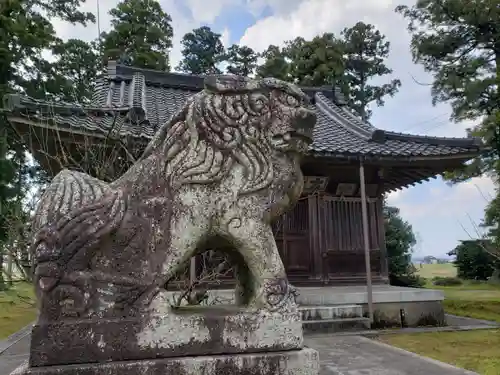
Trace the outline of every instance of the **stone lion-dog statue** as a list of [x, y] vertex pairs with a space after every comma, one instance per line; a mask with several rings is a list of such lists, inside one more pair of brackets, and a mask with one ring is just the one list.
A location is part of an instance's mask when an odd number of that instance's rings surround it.
[[257, 80], [231, 76], [212, 76], [205, 78], [204, 90], [189, 98], [178, 114], [160, 128], [150, 142], [141, 158], [122, 176], [109, 184], [80, 172], [62, 170], [47, 188], [36, 210], [33, 226], [35, 235], [33, 243], [35, 285], [40, 304], [40, 320], [55, 321], [62, 318], [117, 317], [139, 314], [147, 310], [166, 284], [206, 242], [214, 238], [224, 239], [232, 245], [235, 259], [246, 266], [238, 268], [238, 302], [258, 308], [274, 308], [291, 292], [272, 232], [271, 222], [293, 206], [301, 195], [303, 184], [300, 161], [312, 140], [312, 133], [316, 119], [306, 94], [294, 85], [274, 79]]

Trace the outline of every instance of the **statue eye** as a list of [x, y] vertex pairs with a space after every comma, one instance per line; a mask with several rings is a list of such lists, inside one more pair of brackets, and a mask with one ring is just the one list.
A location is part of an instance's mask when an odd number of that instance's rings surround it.
[[289, 105], [291, 107], [295, 107], [299, 105], [299, 101], [293, 96], [289, 95], [287, 95], [286, 100], [287, 105]]

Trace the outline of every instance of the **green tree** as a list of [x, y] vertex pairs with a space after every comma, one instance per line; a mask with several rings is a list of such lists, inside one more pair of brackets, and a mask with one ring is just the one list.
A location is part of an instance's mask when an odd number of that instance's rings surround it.
[[264, 60], [263, 64], [258, 66], [256, 70], [256, 75], [261, 78], [272, 77], [286, 81], [290, 80], [289, 70], [290, 72], [290, 65], [285, 52], [279, 47], [274, 45], [270, 45], [266, 50], [259, 55], [259, 56], [263, 58]]
[[[47, 72], [40, 72], [47, 64], [42, 55], [43, 51], [52, 48], [58, 41], [54, 28], [50, 22], [50, 18], [58, 18], [69, 22], [86, 24], [94, 21], [94, 15], [77, 10], [83, 1], [78, 0], [62, 1], [36, 0], [11, 0], [0, 2], [0, 97], [15, 91], [26, 92], [28, 89], [43, 99], [45, 92], [40, 78]], [[0, 222], [0, 264], [3, 264], [5, 250], [3, 245], [6, 232], [5, 221], [13, 201], [19, 201], [25, 190], [19, 183], [23, 181], [27, 170], [24, 159], [25, 153], [24, 147], [15, 136], [15, 134], [2, 116], [0, 120], [0, 145]], [[0, 287], [4, 286], [3, 279], [0, 271]], [[38, 87], [37, 91], [32, 89]]]
[[387, 67], [384, 62], [388, 57], [390, 49], [390, 43], [383, 34], [372, 25], [359, 22], [350, 28], [345, 28], [342, 32], [342, 46], [344, 62], [343, 88], [348, 99], [349, 106], [357, 112], [364, 120], [368, 120], [373, 112], [369, 108], [370, 103], [375, 102], [379, 106], [384, 106], [384, 98], [388, 95], [392, 97], [396, 94], [402, 82], [398, 79], [393, 79], [388, 83], [380, 85], [370, 85], [369, 83], [373, 78], [387, 75], [392, 73], [392, 70]]
[[383, 209], [385, 232], [386, 247], [388, 258], [390, 284], [402, 286], [421, 286], [421, 281], [415, 273], [415, 269], [412, 263], [411, 258], [413, 247], [416, 243], [416, 239], [411, 225], [400, 216], [400, 211], [398, 208], [389, 206], [385, 204]]
[[110, 10], [112, 30], [101, 34], [101, 48], [105, 63], [110, 60], [118, 60], [124, 55], [128, 57], [132, 65], [139, 67], [166, 71], [170, 71], [169, 52], [172, 47], [173, 29], [171, 25], [171, 17], [162, 8], [159, 2], [155, 0], [123, 0], [114, 8]]
[[487, 252], [486, 249], [490, 244], [483, 240], [468, 240], [466, 241], [461, 241], [459, 245], [447, 255], [455, 256], [454, 264], [457, 269], [457, 276], [462, 279], [477, 280], [486, 280], [493, 275], [494, 271], [499, 268], [499, 260]]
[[286, 43], [285, 52], [290, 62], [289, 74], [291, 80], [295, 83], [306, 86], [320, 86], [327, 85], [332, 86], [338, 83], [344, 73], [344, 63], [342, 46], [332, 33], [327, 33], [317, 36], [309, 41], [301, 37], [295, 39]]
[[218, 66], [225, 58], [225, 50], [221, 40], [221, 35], [212, 31], [208, 26], [203, 26], [192, 31], [184, 35], [181, 42], [182, 46], [182, 59], [179, 65], [178, 69], [183, 72], [193, 74], [220, 74], [221, 72]]
[[500, 260], [500, 197], [499, 186], [496, 189], [496, 195], [488, 205], [485, 211], [485, 216], [482, 226], [488, 229], [487, 236], [491, 240], [491, 245], [488, 249], [490, 253], [494, 255]]
[[226, 60], [228, 64], [226, 69], [227, 73], [232, 74], [243, 76], [248, 76], [254, 73], [257, 66], [257, 62], [258, 56], [254, 50], [249, 47], [245, 46], [240, 46], [235, 44], [230, 47], [227, 51], [226, 56]]
[[[399, 6], [395, 9], [409, 21], [408, 29], [412, 36], [411, 48], [415, 62], [422, 64], [425, 69], [433, 75], [432, 90], [433, 103], [447, 102], [451, 104], [452, 112], [451, 118], [455, 121], [470, 120], [476, 121], [477, 125], [470, 129], [471, 134], [481, 137], [487, 146], [477, 158], [445, 176], [450, 182], [461, 182], [486, 173], [493, 177], [498, 185], [500, 172], [500, 91], [500, 8], [497, 0], [418, 0], [415, 6]], [[500, 199], [497, 189], [497, 196], [490, 206], [484, 225], [496, 224], [491, 235], [498, 235], [498, 221], [489, 220], [495, 217], [500, 217], [500, 207], [497, 203]]]
[[62, 100], [68, 102], [89, 103], [96, 80], [101, 69], [101, 61], [97, 51], [93, 44], [77, 39], [70, 39], [65, 42], [61, 41], [52, 48], [52, 53], [56, 61], [46, 64], [47, 76], [45, 87], [49, 96], [57, 100]]
[[343, 52], [340, 43], [332, 33], [324, 33], [323, 35], [317, 36], [311, 40], [307, 40], [301, 37], [286, 42], [284, 49], [273, 45], [269, 46], [261, 55], [264, 59], [263, 64], [257, 68], [257, 75], [260, 77], [273, 77], [305, 86], [314, 86], [333, 85], [338, 83], [344, 72]]

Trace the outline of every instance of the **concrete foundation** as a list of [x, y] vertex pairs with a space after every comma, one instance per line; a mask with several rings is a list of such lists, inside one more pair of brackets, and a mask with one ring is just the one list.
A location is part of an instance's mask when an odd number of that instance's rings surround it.
[[315, 349], [305, 348], [300, 350], [266, 353], [221, 355], [217, 356], [204, 356], [182, 357], [166, 359], [101, 363], [39, 367], [29, 367], [27, 363], [15, 370], [11, 375], [136, 375], [141, 374], [182, 375], [298, 375], [318, 375], [320, 365], [318, 353]]
[[[427, 289], [400, 287], [385, 285], [373, 285], [374, 321], [373, 328], [436, 326], [445, 325], [445, 317], [442, 303], [444, 296], [443, 291]], [[322, 320], [355, 319], [367, 317], [368, 311], [366, 286], [326, 286], [324, 287], [298, 287], [297, 303], [299, 304], [303, 322], [308, 322]], [[234, 300], [234, 294], [232, 290], [212, 290], [208, 303], [220, 301], [231, 304]]]

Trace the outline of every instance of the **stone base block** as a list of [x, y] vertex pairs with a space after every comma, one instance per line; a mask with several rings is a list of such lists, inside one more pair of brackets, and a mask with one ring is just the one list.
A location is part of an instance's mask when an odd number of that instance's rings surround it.
[[318, 353], [315, 349], [306, 348], [299, 350], [250, 354], [238, 354], [211, 356], [201, 356], [135, 361], [112, 362], [97, 364], [87, 364], [38, 367], [30, 367], [27, 363], [14, 371], [10, 375], [139, 375], [242, 375], [318, 375], [320, 366]]
[[235, 306], [198, 307], [183, 308], [162, 316], [152, 316], [130, 319], [71, 320], [51, 323], [38, 322], [33, 328], [32, 333], [30, 356], [30, 366], [42, 366], [117, 361], [124, 361], [188, 356], [283, 351], [303, 348], [303, 337], [300, 316], [297, 310], [273, 312], [262, 310], [252, 310]]

